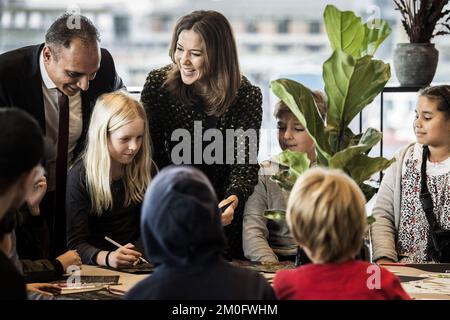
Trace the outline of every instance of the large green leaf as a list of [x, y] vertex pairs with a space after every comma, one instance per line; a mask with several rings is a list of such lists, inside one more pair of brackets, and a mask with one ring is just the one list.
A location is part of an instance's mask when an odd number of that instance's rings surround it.
[[272, 175], [271, 179], [279, 185], [282, 189], [290, 191], [295, 183], [298, 177], [299, 176], [310, 167], [310, 161], [306, 153], [293, 152], [289, 150], [285, 150], [277, 156], [277, 161], [283, 166], [288, 168], [280, 170], [277, 174]]
[[341, 11], [332, 5], [327, 5], [324, 14], [324, 21], [329, 40], [333, 50], [340, 49], [349, 54], [356, 57], [359, 57], [365, 38], [365, 26], [361, 23], [361, 18], [356, 16], [352, 11]]
[[325, 132], [324, 122], [319, 112], [312, 95], [310, 89], [295, 81], [287, 79], [279, 79], [271, 82], [272, 91], [284, 102], [307, 130], [314, 141], [318, 152], [318, 157], [324, 160], [329, 159], [331, 150]]
[[361, 52], [359, 56], [370, 55], [374, 55], [376, 51], [380, 45], [390, 34], [392, 30], [389, 25], [385, 20], [381, 19], [373, 19], [364, 24], [365, 34], [364, 40], [362, 45]]
[[345, 167], [345, 171], [359, 184], [360, 184], [369, 179], [372, 175], [389, 167], [395, 160], [394, 158], [390, 160], [386, 159], [382, 157], [371, 158], [364, 154], [360, 154], [353, 157], [351, 162]]
[[345, 149], [341, 151], [336, 153], [330, 160], [329, 165], [330, 168], [339, 169], [343, 169], [350, 163], [352, 163], [352, 160], [357, 156], [362, 153], [365, 153], [368, 149], [372, 148], [370, 146], [366, 145], [359, 145], [355, 146], [352, 146]]
[[371, 128], [368, 128], [361, 138], [359, 144], [348, 147], [345, 149], [338, 152], [330, 159], [329, 164], [329, 168], [344, 168], [352, 161], [354, 157], [362, 153], [366, 154], [370, 151], [372, 147], [380, 141], [382, 137], [381, 133], [375, 129]]
[[327, 119], [328, 124], [338, 130], [342, 136], [345, 129], [357, 114], [363, 110], [381, 91], [390, 77], [390, 66], [378, 60], [372, 60], [371, 56], [367, 56], [357, 59], [337, 48], [323, 66], [323, 74], [325, 85], [325, 90], [327, 93], [329, 104]]
[[[329, 143], [332, 149], [333, 154], [337, 152], [350, 146], [357, 145], [361, 137], [361, 134], [355, 135], [349, 127], [345, 128], [344, 131], [343, 136], [339, 137], [340, 132], [339, 133], [338, 128], [334, 128], [330, 126], [327, 126], [326, 131], [328, 138]], [[338, 143], [339, 138], [341, 139], [341, 144]]]
[[283, 165], [288, 167], [292, 174], [294, 174], [297, 176], [301, 175], [305, 171], [310, 167], [310, 161], [306, 153], [301, 152], [294, 152], [287, 149], [280, 153], [277, 157], [278, 162]]

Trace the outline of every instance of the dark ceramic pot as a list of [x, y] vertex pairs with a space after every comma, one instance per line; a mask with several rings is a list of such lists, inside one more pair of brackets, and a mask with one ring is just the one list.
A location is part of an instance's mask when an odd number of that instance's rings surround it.
[[432, 81], [436, 71], [439, 53], [434, 44], [428, 43], [398, 43], [394, 53], [394, 66], [397, 78], [402, 86], [411, 86], [424, 87], [429, 85]]

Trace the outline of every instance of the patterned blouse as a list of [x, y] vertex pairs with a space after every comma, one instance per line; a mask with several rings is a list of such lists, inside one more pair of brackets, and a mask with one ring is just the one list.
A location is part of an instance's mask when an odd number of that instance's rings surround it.
[[[421, 181], [422, 145], [416, 143], [407, 151], [402, 168], [402, 184], [401, 199], [400, 220], [397, 245], [397, 251], [399, 254], [399, 262], [406, 263], [420, 263], [433, 261], [429, 225], [424, 211], [421, 204], [419, 197], [421, 186]], [[438, 163], [427, 161], [427, 186], [432, 196], [434, 213], [438, 222], [440, 227], [444, 229], [450, 229], [450, 157], [443, 161]]]
[[[242, 209], [258, 181], [258, 169], [257, 156], [259, 141], [259, 131], [262, 119], [262, 95], [260, 89], [252, 85], [244, 76], [235, 101], [221, 117], [209, 117], [205, 111], [205, 106], [199, 97], [193, 105], [187, 106], [176, 100], [163, 86], [167, 72], [171, 69], [171, 64], [162, 68], [151, 71], [148, 76], [141, 95], [141, 99], [149, 118], [150, 133], [153, 144], [153, 158], [160, 169], [171, 164], [192, 164], [204, 172], [212, 183], [220, 201], [235, 193], [239, 200], [239, 205], [232, 223], [232, 229], [238, 230], [234, 234], [238, 241], [242, 236]], [[233, 132], [235, 137], [234, 143], [227, 140], [227, 131]], [[248, 129], [254, 139], [245, 139], [245, 133]], [[205, 134], [206, 129], [211, 129], [212, 137], [207, 138]], [[250, 150], [255, 159], [249, 161]], [[244, 149], [245, 163], [241, 162]], [[186, 134], [189, 141], [185, 144], [184, 138]], [[212, 142], [219, 142], [217, 148]]]

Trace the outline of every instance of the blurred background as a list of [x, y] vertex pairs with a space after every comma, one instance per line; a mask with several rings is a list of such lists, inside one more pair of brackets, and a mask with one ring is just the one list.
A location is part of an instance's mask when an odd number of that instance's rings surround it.
[[[129, 90], [140, 91], [150, 70], [169, 64], [168, 47], [175, 22], [181, 16], [198, 9], [210, 9], [219, 11], [229, 19], [235, 32], [243, 74], [262, 89], [264, 100], [264, 114], [259, 157], [261, 161], [280, 152], [276, 138], [276, 124], [273, 115], [273, 108], [277, 100], [269, 88], [270, 81], [282, 77], [294, 79], [313, 89], [323, 90], [322, 64], [330, 56], [331, 52], [323, 22], [323, 12], [327, 4], [333, 4], [341, 10], [353, 10], [366, 21], [372, 18], [381, 18], [388, 21], [392, 29], [392, 33], [377, 51], [377, 57], [391, 64], [392, 77], [387, 86], [398, 86], [392, 63], [393, 51], [397, 42], [409, 42], [400, 22], [400, 14], [395, 10], [392, 0], [248, 0], [141, 0], [137, 1], [113, 0], [0, 0], [0, 53], [20, 47], [43, 42], [46, 30], [57, 16], [67, 11], [87, 15], [96, 25], [101, 33], [102, 45], [112, 53], [119, 73]], [[384, 93], [384, 106], [382, 120], [380, 109], [380, 96], [364, 111], [361, 119], [356, 118], [352, 126], [355, 132], [371, 127], [378, 129], [382, 126], [384, 135], [382, 152], [385, 157], [391, 157], [398, 148], [414, 140], [412, 126], [417, 93]], [[433, 40], [439, 52], [438, 69], [433, 83], [449, 83], [450, 65], [450, 37], [442, 36]], [[372, 151], [372, 155], [379, 155], [381, 151], [379, 146]]]

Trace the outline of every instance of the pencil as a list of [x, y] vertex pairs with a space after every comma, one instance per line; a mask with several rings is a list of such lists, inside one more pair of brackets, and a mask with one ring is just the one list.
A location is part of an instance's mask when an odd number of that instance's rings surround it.
[[[124, 246], [115, 241], [110, 238], [106, 236], [103, 238], [117, 247], [120, 248], [124, 247]], [[143, 258], [141, 257], [139, 257], [139, 260], [145, 263], [149, 264], [149, 262]]]

